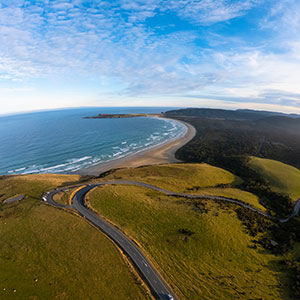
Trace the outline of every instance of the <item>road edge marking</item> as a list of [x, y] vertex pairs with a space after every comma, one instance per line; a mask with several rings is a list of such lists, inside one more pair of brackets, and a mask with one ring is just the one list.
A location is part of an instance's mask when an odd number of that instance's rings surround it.
[[73, 191], [69, 197], [68, 202], [68, 203], [71, 207], [72, 203], [72, 200], [76, 194], [77, 192], [86, 187], [88, 186], [86, 185], [82, 185], [84, 186], [81, 186], [77, 188]]

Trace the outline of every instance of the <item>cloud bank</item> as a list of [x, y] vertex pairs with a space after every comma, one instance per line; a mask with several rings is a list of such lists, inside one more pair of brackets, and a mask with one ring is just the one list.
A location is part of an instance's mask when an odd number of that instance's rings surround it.
[[[172, 104], [167, 101], [163, 104], [161, 99], [174, 99], [174, 105], [188, 106], [197, 104], [196, 100], [207, 99], [207, 107], [214, 101], [230, 101], [237, 106], [247, 103], [256, 103], [257, 107], [261, 104], [298, 110], [300, 106], [300, 35], [300, 3], [296, 0], [273, 1], [269, 0], [118, 0], [114, 1], [50, 0], [25, 1], [17, 0], [0, 0], [0, 98], [18, 99], [20, 105], [39, 108], [42, 104], [45, 93], [58, 84], [58, 91], [62, 92], [61, 105], [66, 107], [72, 103], [82, 105], [94, 105], [106, 103], [128, 105], [134, 104], [147, 105]], [[160, 99], [158, 103], [152, 101], [148, 103], [149, 99]], [[53, 100], [52, 106], [60, 105]], [[4, 112], [6, 106], [0, 102]], [[30, 98], [35, 99], [31, 104]]]

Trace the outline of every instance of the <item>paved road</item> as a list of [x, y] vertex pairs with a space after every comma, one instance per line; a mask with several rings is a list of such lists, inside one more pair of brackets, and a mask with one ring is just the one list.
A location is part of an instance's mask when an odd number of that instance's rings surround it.
[[113, 181], [107, 181], [102, 183], [102, 185], [105, 184], [119, 184], [132, 185], [139, 186], [147, 188], [158, 191], [171, 196], [182, 197], [193, 199], [209, 199], [219, 201], [224, 201], [234, 203], [238, 205], [253, 211], [264, 216], [265, 217], [270, 218], [274, 218], [266, 213], [241, 201], [234, 199], [220, 196], [206, 195], [202, 195], [183, 193], [178, 193], [174, 192], [145, 183], [141, 182], [126, 180], [115, 180]]
[[278, 220], [280, 222], [286, 222], [298, 214], [300, 207], [300, 198], [295, 202], [294, 206], [293, 211], [290, 216], [285, 219], [279, 219], [264, 212], [254, 207], [239, 200], [234, 199], [220, 196], [206, 195], [202, 195], [183, 193], [178, 193], [170, 191], [145, 183], [135, 181], [125, 180], [117, 180], [113, 181], [108, 181], [101, 184], [120, 184], [140, 186], [143, 187], [158, 191], [171, 196], [182, 197], [193, 199], [209, 199], [218, 201], [222, 201], [234, 203], [245, 208], [255, 212], [263, 216], [274, 220]]
[[288, 221], [292, 218], [298, 214], [300, 207], [300, 198], [295, 202], [294, 206], [293, 211], [290, 216], [284, 219], [280, 219], [278, 220], [282, 223], [284, 223]]
[[262, 148], [264, 144], [266, 138], [265, 137], [264, 135], [260, 140], [260, 143], [257, 151], [257, 155], [260, 155], [261, 153]]
[[178, 299], [170, 289], [167, 284], [156, 271], [138, 247], [119, 230], [115, 227], [105, 221], [92, 211], [85, 207], [84, 200], [85, 195], [92, 189], [98, 186], [104, 185], [103, 183], [101, 184], [89, 185], [79, 190], [73, 197], [71, 206], [57, 203], [53, 200], [53, 196], [60, 191], [66, 190], [64, 189], [57, 189], [45, 194], [43, 197], [50, 204], [61, 208], [66, 207], [75, 209], [78, 213], [86, 218], [90, 222], [97, 227], [109, 237], [121, 248], [123, 252], [127, 254], [136, 266], [142, 277], [148, 286], [151, 292], [156, 299], [165, 300], [169, 299], [167, 295], [172, 294], [174, 299]]
[[18, 195], [20, 196], [13, 197], [5, 200], [4, 203], [8, 204], [18, 201], [23, 200], [25, 197], [25, 195]]
[[[164, 300], [168, 299], [167, 295], [172, 293], [174, 299], [178, 299], [170, 289], [166, 283], [155, 270], [137, 246], [118, 229], [105, 221], [95, 213], [85, 207], [84, 200], [85, 197], [88, 192], [96, 187], [105, 185], [118, 184], [133, 185], [148, 188], [172, 196], [189, 198], [194, 199], [210, 199], [218, 201], [225, 201], [234, 203], [269, 218], [278, 220], [281, 222], [286, 222], [291, 218], [298, 214], [300, 207], [300, 199], [295, 203], [293, 212], [287, 219], [277, 219], [274, 217], [249, 205], [238, 200], [219, 196], [201, 195], [182, 193], [177, 193], [170, 191], [145, 183], [135, 181], [123, 180], [116, 180], [112, 181], [108, 181], [97, 184], [91, 184], [80, 189], [74, 196], [72, 200], [72, 205], [65, 205], [57, 203], [53, 200], [53, 196], [60, 191], [64, 191], [71, 188], [57, 189], [47, 193], [43, 196], [43, 200], [54, 206], [62, 208], [74, 208], [79, 214], [83, 216], [107, 235], [121, 248], [123, 252], [127, 254], [134, 263], [156, 299]], [[76, 186], [76, 188], [81, 186]]]
[[167, 295], [171, 294], [170, 289], [154, 269], [149, 262], [134, 243], [129, 239], [119, 230], [99, 217], [99, 216], [84, 206], [84, 198], [87, 192], [99, 185], [92, 185], [84, 188], [78, 191], [75, 195], [73, 199], [72, 207], [74, 208], [89, 221], [93, 224], [99, 228], [117, 244], [131, 259], [139, 271], [143, 278], [146, 282], [152, 293], [157, 299], [168, 299]]

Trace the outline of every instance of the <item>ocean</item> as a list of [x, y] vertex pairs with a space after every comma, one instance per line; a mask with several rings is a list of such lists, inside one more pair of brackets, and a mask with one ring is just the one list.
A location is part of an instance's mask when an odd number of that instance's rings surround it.
[[83, 119], [88, 116], [95, 116], [101, 113], [158, 113], [174, 108], [143, 108], [139, 107], [121, 108], [84, 108], [47, 111], [13, 115], [0, 117], [0, 175], [19, 174], [60, 173], [75, 173], [79, 170], [104, 162], [116, 159], [157, 145], [184, 135], [187, 127], [176, 121], [159, 118], [145, 117], [117, 119]]

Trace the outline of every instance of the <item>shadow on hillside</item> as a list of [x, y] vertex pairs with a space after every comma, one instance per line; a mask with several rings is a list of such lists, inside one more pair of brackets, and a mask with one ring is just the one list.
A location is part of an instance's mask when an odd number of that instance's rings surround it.
[[[281, 298], [282, 299], [286, 300], [291, 299], [296, 299], [296, 297], [297, 296], [293, 295], [291, 272], [285, 265], [280, 263], [280, 261], [275, 260], [271, 260], [266, 266], [268, 268], [273, 272], [277, 273], [278, 281], [278, 285], [269, 286], [269, 287], [274, 288], [278, 288]], [[270, 254], [270, 252], [266, 250], [266, 254]]]

